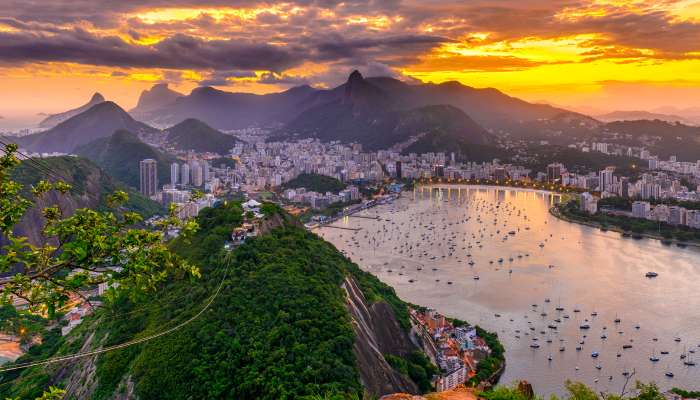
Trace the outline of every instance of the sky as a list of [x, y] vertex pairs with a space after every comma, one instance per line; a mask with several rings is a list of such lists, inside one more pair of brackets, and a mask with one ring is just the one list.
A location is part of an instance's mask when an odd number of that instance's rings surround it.
[[0, 116], [7, 120], [15, 118], [37, 118], [43, 113], [59, 112], [85, 103], [96, 90], [127, 109], [135, 106], [140, 92], [158, 82], [168, 82], [172, 88], [185, 93], [200, 85], [210, 85], [224, 90], [262, 93], [278, 91], [303, 83], [326, 88], [342, 83], [355, 67], [366, 76], [392, 76], [406, 81], [441, 82], [454, 80], [473, 87], [493, 87], [529, 101], [544, 102], [594, 114], [614, 110], [652, 110], [664, 106], [666, 111], [700, 106], [700, 0], [481, 0], [459, 1], [413, 0], [296, 0], [285, 2], [266, 2], [235, 0], [1, 0], [0, 5]]

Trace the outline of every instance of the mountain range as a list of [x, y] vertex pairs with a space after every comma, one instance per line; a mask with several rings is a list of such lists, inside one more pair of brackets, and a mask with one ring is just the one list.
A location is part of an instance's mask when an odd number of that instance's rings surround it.
[[21, 146], [35, 152], [52, 152], [71, 153], [78, 147], [100, 138], [108, 137], [118, 130], [123, 129], [138, 134], [156, 133], [158, 130], [135, 120], [115, 103], [110, 101], [106, 101], [97, 104], [84, 111], [65, 120], [49, 130], [34, 134], [16, 138], [17, 143]]
[[691, 118], [687, 118], [679, 115], [658, 113], [646, 111], [615, 111], [612, 112], [596, 116], [596, 119], [605, 122], [625, 121], [648, 120], [658, 120], [673, 123], [678, 122], [687, 125], [700, 125], [700, 121]]
[[201, 121], [193, 118], [189, 118], [176, 125], [169, 128], [164, 131], [166, 136], [165, 140], [168, 145], [177, 150], [190, 150], [198, 152], [212, 152], [224, 154], [228, 152], [239, 140], [233, 136], [225, 134], [213, 128]]
[[39, 123], [39, 127], [42, 128], [49, 129], [67, 120], [72, 117], [84, 112], [96, 105], [105, 101], [105, 99], [100, 93], [96, 93], [90, 98], [89, 102], [77, 108], [66, 111], [61, 113], [53, 114], [48, 116], [43, 120]]
[[182, 97], [181, 93], [174, 91], [169, 88], [167, 83], [160, 83], [153, 86], [151, 89], [143, 91], [140, 96], [136, 107], [130, 110], [129, 113], [136, 119], [141, 120], [149, 118], [150, 113], [175, 101], [177, 98]]
[[139, 188], [140, 172], [139, 161], [149, 158], [154, 159], [158, 162], [157, 168], [160, 185], [170, 181], [170, 164], [177, 159], [157, 150], [140, 140], [137, 135], [126, 130], [121, 129], [116, 131], [110, 136], [97, 139], [84, 145], [77, 147], [74, 152], [78, 155], [87, 158], [94, 162], [116, 179], [134, 188]]
[[[271, 140], [314, 137], [326, 142], [335, 140], [359, 142], [369, 149], [382, 149], [394, 146], [408, 146], [413, 142], [437, 135], [451, 137], [450, 144], [457, 146], [468, 143], [479, 144], [489, 144], [493, 142], [494, 137], [457, 107], [448, 104], [428, 105], [412, 104], [396, 96], [390, 85], [377, 86], [371, 79], [364, 79], [358, 71], [354, 71], [344, 85], [331, 91], [317, 94], [312, 100], [308, 108], [283, 127], [275, 132]], [[445, 145], [431, 149], [431, 151], [449, 151]]]
[[362, 111], [364, 106], [389, 106], [395, 111], [405, 111], [429, 105], [451, 105], [461, 110], [487, 129], [503, 129], [517, 126], [520, 122], [552, 117], [569, 111], [547, 105], [529, 103], [507, 95], [495, 89], [477, 89], [454, 82], [438, 84], [410, 84], [390, 77], [377, 77], [363, 78], [359, 71], [354, 71], [346, 83], [331, 89], [316, 89], [307, 85], [295, 87], [284, 92], [260, 95], [245, 93], [231, 93], [208, 87], [198, 87], [186, 96], [179, 97], [170, 103], [154, 109], [140, 116], [140, 120], [155, 125], [172, 125], [188, 118], [200, 119], [216, 129], [229, 130], [244, 128], [251, 126], [279, 126], [289, 123], [308, 110], [331, 103], [342, 102], [349, 89], [351, 96], [360, 96], [351, 99], [355, 104], [354, 111]]
[[[357, 142], [369, 150], [388, 149], [405, 152], [453, 151], [474, 160], [480, 157], [502, 157], [495, 151], [496, 137], [531, 140], [546, 140], [553, 144], [568, 145], [574, 141], [591, 140], [620, 125], [611, 125], [594, 118], [546, 104], [533, 104], [506, 95], [494, 89], [475, 89], [456, 82], [437, 84], [411, 84], [387, 77], [365, 78], [355, 70], [344, 84], [331, 89], [316, 89], [309, 86], [299, 86], [283, 92], [260, 95], [248, 93], [231, 93], [208, 87], [199, 87], [186, 96], [170, 89], [166, 84], [159, 84], [143, 92], [131, 115], [112, 102], [102, 101], [77, 114], [71, 115], [87, 106], [56, 115], [68, 118], [47, 131], [12, 139], [26, 149], [37, 152], [71, 152], [98, 139], [110, 137], [117, 130], [129, 131], [148, 143], [161, 143], [176, 150], [225, 153], [237, 142], [236, 138], [221, 131], [258, 126], [272, 130], [271, 140], [315, 138], [325, 141]], [[655, 118], [657, 114], [641, 112], [608, 114], [604, 119]], [[634, 136], [648, 136], [648, 132], [639, 131], [644, 125], [627, 124], [626, 134]], [[162, 130], [136, 120], [134, 114], [149, 123], [168, 127]], [[94, 95], [90, 102], [100, 101], [101, 96]]]

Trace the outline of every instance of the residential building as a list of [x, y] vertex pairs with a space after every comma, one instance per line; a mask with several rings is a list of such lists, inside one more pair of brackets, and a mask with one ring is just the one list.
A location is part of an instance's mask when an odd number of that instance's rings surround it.
[[158, 181], [157, 164], [156, 160], [152, 159], [146, 159], [141, 161], [140, 162], [140, 192], [145, 196], [150, 198], [156, 194], [158, 190]]

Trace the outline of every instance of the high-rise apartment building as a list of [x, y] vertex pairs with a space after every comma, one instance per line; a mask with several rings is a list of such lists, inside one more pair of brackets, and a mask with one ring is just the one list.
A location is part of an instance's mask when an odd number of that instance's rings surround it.
[[145, 159], [140, 162], [140, 192], [144, 195], [148, 197], [152, 197], [157, 193], [158, 185], [158, 181], [157, 164], [156, 160], [152, 159]]

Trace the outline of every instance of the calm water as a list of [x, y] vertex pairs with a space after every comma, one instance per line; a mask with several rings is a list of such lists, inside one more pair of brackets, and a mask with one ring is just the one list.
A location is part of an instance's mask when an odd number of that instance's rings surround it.
[[[696, 390], [700, 388], [700, 249], [663, 246], [659, 241], [624, 239], [620, 235], [558, 220], [548, 213], [548, 208], [560, 200], [558, 195], [531, 191], [477, 187], [421, 187], [390, 205], [381, 206], [358, 214], [381, 219], [349, 217], [332, 225], [359, 229], [359, 232], [323, 227], [318, 233], [345, 252], [358, 264], [392, 286], [404, 300], [434, 308], [447, 315], [466, 320], [498, 333], [507, 350], [507, 367], [500, 383], [510, 383], [518, 379], [528, 379], [540, 394], [561, 393], [566, 378], [584, 382], [600, 390], [619, 392], [625, 380], [623, 371], [636, 372], [632, 380], [653, 381], [666, 390], [674, 386]], [[699, 366], [685, 366], [679, 356], [684, 353]], [[660, 275], [652, 280], [643, 275], [653, 270]], [[585, 322], [591, 326], [587, 331], [579, 328]], [[541, 344], [539, 350], [529, 347], [534, 342]], [[657, 363], [648, 359], [653, 355], [661, 359]], [[631, 344], [633, 348], [623, 350], [623, 344]], [[673, 372], [674, 378], [665, 377], [667, 371]]]

